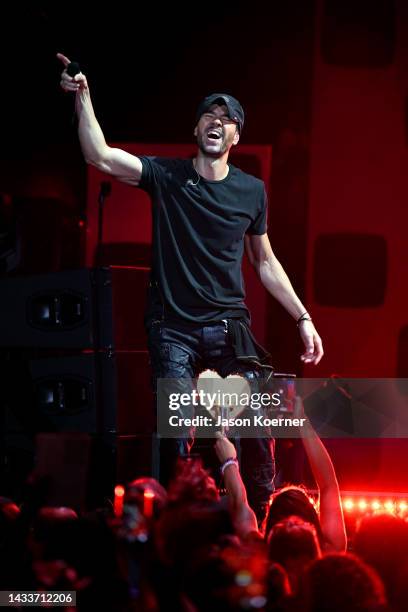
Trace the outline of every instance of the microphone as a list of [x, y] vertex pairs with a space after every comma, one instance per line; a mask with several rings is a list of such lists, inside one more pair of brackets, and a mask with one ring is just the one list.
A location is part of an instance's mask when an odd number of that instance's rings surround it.
[[195, 170], [197, 177], [197, 179], [195, 183], [191, 178], [187, 180], [186, 185], [187, 186], [197, 186], [200, 181], [200, 177], [201, 178], [197, 171]]
[[66, 68], [67, 73], [70, 77], [74, 77], [76, 75], [81, 72], [81, 70], [79, 64], [80, 63], [73, 61], [75, 62], [70, 62]]
[[[66, 71], [69, 76], [73, 78], [75, 76], [81, 72], [81, 70], [78, 62], [73, 61], [68, 64], [66, 68]], [[71, 122], [73, 126], [75, 123], [76, 115], [75, 110], [74, 111]]]

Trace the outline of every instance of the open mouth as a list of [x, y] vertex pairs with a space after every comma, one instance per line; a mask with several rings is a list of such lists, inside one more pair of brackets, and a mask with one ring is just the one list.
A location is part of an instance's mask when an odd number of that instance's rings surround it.
[[207, 137], [208, 139], [216, 141], [221, 139], [222, 137], [222, 132], [218, 130], [214, 129], [212, 129], [207, 132]]

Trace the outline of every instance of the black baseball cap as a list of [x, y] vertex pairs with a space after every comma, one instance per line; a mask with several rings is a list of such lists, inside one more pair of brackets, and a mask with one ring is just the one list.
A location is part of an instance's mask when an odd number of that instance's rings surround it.
[[242, 132], [244, 121], [244, 111], [238, 100], [229, 94], [219, 93], [215, 93], [208, 96], [202, 100], [197, 109], [196, 118], [197, 123], [202, 115], [209, 110], [210, 107], [214, 104], [225, 105], [227, 108], [229, 117], [238, 124], [239, 132]]

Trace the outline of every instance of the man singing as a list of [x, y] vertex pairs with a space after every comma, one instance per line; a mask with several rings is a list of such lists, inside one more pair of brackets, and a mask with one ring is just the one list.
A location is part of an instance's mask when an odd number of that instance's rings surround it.
[[[65, 56], [57, 54], [65, 67], [61, 79], [61, 86], [66, 91], [76, 93], [79, 138], [85, 160], [107, 174], [148, 192], [152, 200], [153, 227], [152, 264], [148, 306], [145, 319], [154, 378], [193, 379], [205, 367], [215, 370], [224, 377], [231, 373], [240, 373], [250, 379], [261, 377], [266, 354], [253, 337], [249, 327], [250, 317], [246, 306], [241, 267], [244, 248], [263, 285], [270, 294], [276, 298], [297, 322], [305, 350], [301, 358], [304, 362], [317, 364], [323, 355], [322, 342], [306, 309], [297, 296], [284, 270], [272, 251], [267, 232], [267, 200], [263, 182], [228, 163], [230, 149], [238, 144], [244, 124], [244, 112], [239, 102], [230, 95], [218, 93], [207, 96], [198, 107], [194, 132], [197, 142], [197, 151], [194, 159], [174, 159], [132, 155], [122, 150], [108, 146], [93, 110], [86, 76], [80, 73], [71, 78], [65, 69], [71, 61]], [[274, 471], [273, 440], [266, 437], [241, 439], [242, 473], [248, 492], [248, 498], [260, 521], [263, 517], [273, 486]], [[161, 440], [162, 478], [177, 455], [190, 452], [191, 440], [186, 438]], [[184, 100], [180, 100], [180, 114], [185, 104]]]

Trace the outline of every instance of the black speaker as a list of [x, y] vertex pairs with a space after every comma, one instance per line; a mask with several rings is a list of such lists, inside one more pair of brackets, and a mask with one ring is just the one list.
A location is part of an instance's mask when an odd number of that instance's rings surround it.
[[20, 494], [26, 477], [35, 465], [35, 441], [40, 436], [42, 452], [49, 458], [41, 463], [44, 472], [60, 440], [62, 454], [55, 452], [55, 464], [49, 475], [55, 491], [49, 493], [51, 502], [63, 497], [75, 501], [69, 482], [75, 479], [75, 468], [66, 476], [62, 466], [64, 452], [70, 457], [71, 450], [78, 443], [82, 453], [90, 454], [88, 475], [82, 474], [82, 488], [76, 503], [84, 504], [95, 503], [112, 494], [112, 487], [117, 480], [153, 474], [152, 440], [157, 425], [151, 385], [151, 376], [143, 320], [149, 268], [119, 267], [84, 269], [28, 277], [1, 279], [0, 286], [2, 301], [2, 315], [0, 320], [0, 367], [2, 378], [0, 397], [1, 437], [0, 435], [1, 477], [3, 489]]
[[[150, 382], [151, 376], [147, 352], [103, 352], [42, 358], [28, 354], [5, 354], [0, 361], [1, 371], [5, 374], [0, 401], [1, 432], [0, 443], [1, 468], [0, 473], [0, 491], [20, 501], [24, 493], [26, 479], [39, 462], [41, 475], [49, 480], [45, 503], [73, 505], [80, 508], [101, 506], [112, 495], [114, 483], [124, 483], [139, 476], [158, 475], [158, 460], [154, 453], [156, 421]], [[81, 471], [77, 472], [76, 458], [85, 454], [86, 461], [81, 459]], [[38, 439], [42, 445], [39, 457]]]
[[0, 347], [10, 347], [113, 350], [142, 350], [146, 348], [146, 342], [143, 321], [147, 285], [150, 269], [143, 267], [111, 267], [113, 268], [84, 269], [18, 278], [7, 278], [0, 281], [1, 306], [0, 329]]
[[0, 402], [4, 411], [4, 429], [5, 433], [70, 432], [80, 432], [92, 434], [114, 433], [127, 434], [151, 434], [155, 428], [155, 419], [149, 362], [147, 352], [93, 352], [77, 355], [40, 358], [25, 354], [4, 355], [0, 360], [0, 365], [5, 377]]

